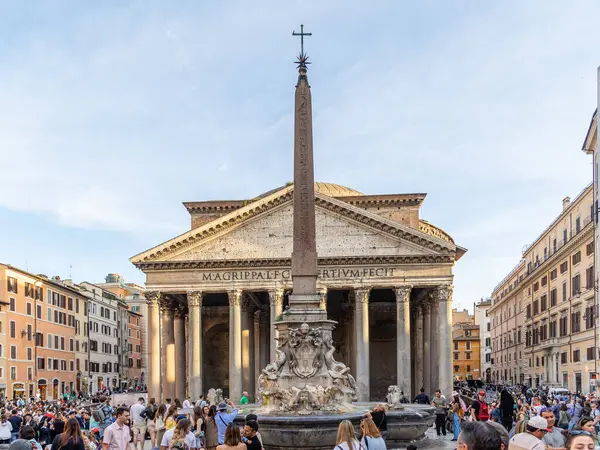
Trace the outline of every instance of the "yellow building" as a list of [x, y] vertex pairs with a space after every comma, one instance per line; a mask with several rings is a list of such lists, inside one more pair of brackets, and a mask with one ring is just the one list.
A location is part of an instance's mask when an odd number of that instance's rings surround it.
[[525, 382], [533, 386], [545, 385], [558, 386], [585, 393], [591, 392], [595, 385], [597, 352], [595, 342], [596, 317], [594, 303], [595, 274], [594, 269], [594, 245], [592, 216], [593, 188], [591, 184], [572, 201], [568, 197], [563, 200], [561, 213], [523, 253], [520, 262], [492, 292], [492, 305], [488, 311], [492, 319], [492, 374], [495, 381], [508, 383]]
[[453, 327], [453, 374], [455, 379], [460, 380], [466, 380], [481, 379], [480, 360], [480, 333], [479, 326], [475, 324], [475, 317], [469, 314], [467, 310], [460, 311], [456, 309], [452, 309]]

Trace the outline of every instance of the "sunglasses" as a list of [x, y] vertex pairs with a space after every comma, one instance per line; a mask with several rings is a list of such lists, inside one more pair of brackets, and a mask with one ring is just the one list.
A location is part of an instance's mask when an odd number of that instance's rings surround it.
[[572, 430], [569, 432], [569, 436], [580, 436], [580, 435], [593, 437], [593, 434], [588, 431], [584, 430]]

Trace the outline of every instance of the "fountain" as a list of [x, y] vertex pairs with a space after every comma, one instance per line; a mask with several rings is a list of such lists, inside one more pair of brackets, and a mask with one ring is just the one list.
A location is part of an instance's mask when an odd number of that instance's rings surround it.
[[[321, 308], [316, 286], [317, 274], [317, 258], [315, 228], [315, 207], [311, 93], [307, 77], [308, 58], [303, 49], [303, 38], [312, 34], [304, 33], [302, 25], [301, 32], [293, 34], [301, 37], [301, 51], [297, 60], [299, 75], [295, 95], [293, 222], [292, 282], [294, 288], [289, 298], [289, 307], [276, 323], [278, 345], [276, 351], [276, 359], [266, 366], [257, 380], [257, 396], [261, 404], [255, 411], [259, 418], [260, 429], [265, 449], [272, 450], [299, 448], [317, 450], [334, 448], [339, 422], [348, 419], [357, 427], [365, 412], [373, 409], [374, 403], [356, 403], [357, 385], [348, 367], [334, 359], [334, 348], [332, 334], [336, 322], [327, 318], [327, 311]], [[423, 437], [425, 430], [434, 422], [433, 408], [425, 405], [401, 406], [394, 389], [387, 400], [393, 405], [388, 414], [388, 445], [409, 442]]]

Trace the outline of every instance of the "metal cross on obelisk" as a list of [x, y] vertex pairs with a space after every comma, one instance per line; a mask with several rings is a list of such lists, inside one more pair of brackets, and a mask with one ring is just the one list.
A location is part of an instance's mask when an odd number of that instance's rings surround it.
[[296, 34], [295, 29], [292, 34], [294, 36], [300, 36], [301, 40], [301, 55], [304, 55], [303, 44], [304, 35], [305, 36], [312, 36], [312, 33], [304, 33], [303, 30], [303, 24], [301, 24], [301, 32]]

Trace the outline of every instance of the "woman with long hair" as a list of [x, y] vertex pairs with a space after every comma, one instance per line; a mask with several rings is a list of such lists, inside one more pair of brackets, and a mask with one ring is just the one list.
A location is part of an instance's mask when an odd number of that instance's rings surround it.
[[246, 444], [242, 442], [240, 430], [239, 426], [232, 422], [230, 422], [225, 431], [224, 440], [224, 445], [217, 445], [217, 450], [246, 450], [247, 448]]
[[193, 409], [193, 417], [192, 421], [194, 432], [196, 439], [197, 448], [202, 448], [204, 439], [204, 432], [205, 430], [203, 409], [199, 406], [195, 406]]
[[595, 429], [594, 420], [590, 417], [582, 417], [577, 424], [577, 425], [571, 432], [577, 431], [581, 431], [589, 433], [594, 441], [595, 445], [600, 445], [600, 443], [596, 434]]
[[52, 443], [51, 450], [85, 450], [83, 437], [78, 419], [72, 418], [67, 421], [65, 425], [64, 431], [56, 436]]
[[522, 419], [517, 422], [515, 426], [509, 433], [509, 439], [512, 439], [513, 436], [517, 434], [523, 433], [527, 431], [527, 427], [528, 421], [530, 419]]
[[190, 421], [186, 419], [182, 419], [178, 421], [173, 433], [173, 436], [169, 444], [169, 449], [180, 448], [186, 448], [186, 444], [190, 449], [192, 446], [190, 442], [186, 442], [186, 438], [190, 431], [192, 426]]
[[165, 426], [164, 417], [166, 413], [166, 404], [161, 404], [158, 408], [154, 420], [156, 432], [156, 442], [155, 440], [156, 447], [155, 448], [159, 446], [166, 431]]
[[178, 407], [172, 404], [167, 412], [165, 419], [165, 427], [166, 431], [168, 431], [175, 428], [176, 424], [176, 418]]
[[360, 450], [360, 443], [356, 437], [355, 431], [352, 423], [348, 420], [344, 420], [338, 425], [338, 430], [335, 450]]
[[362, 434], [361, 444], [363, 449], [364, 448], [371, 450], [386, 450], [387, 448], [384, 439], [383, 439], [379, 430], [371, 418], [364, 418], [361, 422], [360, 426]]
[[218, 445], [218, 428], [216, 422], [217, 409], [215, 405], [211, 405], [209, 408], [208, 413], [205, 417], [204, 423], [205, 429], [205, 446], [207, 450], [215, 450]]

